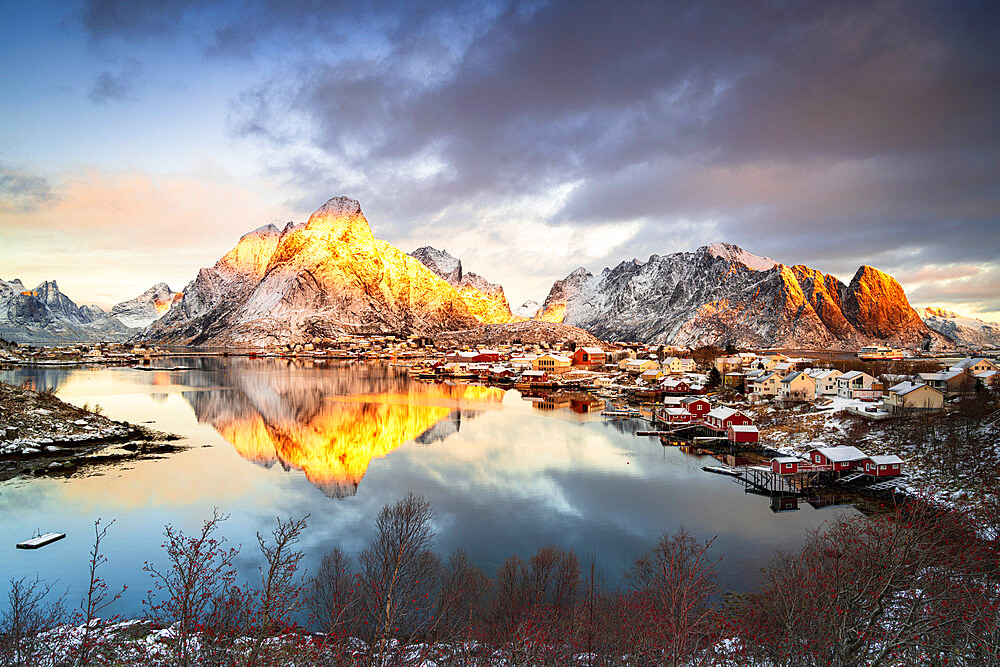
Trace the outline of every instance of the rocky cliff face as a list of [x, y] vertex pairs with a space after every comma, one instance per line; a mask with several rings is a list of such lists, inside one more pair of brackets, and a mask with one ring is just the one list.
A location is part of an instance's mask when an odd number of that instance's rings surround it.
[[386, 242], [375, 239], [357, 201], [340, 196], [330, 200], [301, 225], [288, 224], [281, 232], [272, 224], [245, 235], [234, 249], [209, 269], [203, 269], [186, 290], [181, 304], [146, 330], [145, 339], [186, 344], [263, 346], [301, 341], [344, 333], [394, 333], [427, 332], [473, 325], [477, 322], [456, 289], [430, 271], [422, 263]]
[[915, 308], [917, 313], [921, 318], [926, 326], [947, 338], [958, 346], [978, 350], [1000, 348], [1000, 323], [988, 322], [981, 319], [962, 316], [955, 312], [936, 307]]
[[438, 250], [429, 246], [424, 246], [410, 254], [429, 269], [456, 289], [474, 317], [483, 324], [507, 323], [515, 319], [501, 285], [491, 283], [481, 276], [471, 272], [464, 273], [461, 261], [443, 250]]
[[553, 286], [537, 318], [576, 325], [606, 339], [694, 345], [730, 343], [750, 347], [851, 347], [879, 342], [913, 346], [927, 345], [936, 339], [911, 308], [901, 287], [892, 277], [869, 266], [862, 267], [848, 286], [834, 277], [803, 266], [788, 267], [727, 243], [702, 247], [692, 253], [678, 253], [622, 263], [595, 276], [580, 268]]

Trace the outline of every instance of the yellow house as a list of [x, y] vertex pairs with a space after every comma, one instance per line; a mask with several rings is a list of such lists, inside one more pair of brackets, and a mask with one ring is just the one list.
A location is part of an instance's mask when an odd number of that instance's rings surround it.
[[660, 367], [658, 363], [652, 359], [629, 359], [624, 361], [620, 364], [620, 368], [634, 375], [640, 375], [649, 370], [658, 370]]
[[532, 370], [543, 371], [549, 374], [561, 374], [571, 370], [572, 361], [569, 357], [553, 354], [543, 354], [532, 361]]
[[890, 413], [902, 411], [920, 411], [939, 410], [943, 408], [944, 400], [944, 393], [939, 390], [922, 383], [902, 382], [890, 388], [886, 394], [884, 401], [885, 408]]

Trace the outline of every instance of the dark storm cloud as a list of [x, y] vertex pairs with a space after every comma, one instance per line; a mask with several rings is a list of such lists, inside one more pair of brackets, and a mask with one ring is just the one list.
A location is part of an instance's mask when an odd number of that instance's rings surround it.
[[212, 3], [199, 0], [87, 0], [83, 5], [80, 16], [82, 24], [91, 36], [98, 39], [110, 37], [141, 38], [164, 33], [173, 29], [184, 14], [190, 10], [205, 7]]
[[[280, 74], [248, 91], [234, 107], [234, 130], [260, 139], [273, 150], [272, 165], [302, 192], [303, 201], [320, 202], [332, 193], [350, 192], [397, 227], [379, 230], [391, 236], [433, 218], [462, 201], [487, 207], [574, 183], [569, 200], [547, 220], [582, 227], [640, 220], [641, 231], [605, 261], [687, 248], [709, 233], [788, 263], [822, 263], [818, 268], [850, 275], [862, 261], [905, 272], [929, 264], [994, 261], [1000, 250], [1000, 49], [995, 48], [1000, 6], [992, 2], [611, 3], [601, 2], [332, 4], [295, 1], [244, 3], [239, 11], [220, 16], [206, 50], [216, 54], [243, 55], [279, 46], [296, 54]], [[91, 30], [151, 31], [192, 8], [155, 5], [145, 19], [106, 0], [86, 15], [103, 16]]]
[[39, 209], [55, 200], [55, 195], [51, 184], [48, 179], [41, 175], [22, 169], [9, 166], [0, 161], [0, 213], [28, 213]]

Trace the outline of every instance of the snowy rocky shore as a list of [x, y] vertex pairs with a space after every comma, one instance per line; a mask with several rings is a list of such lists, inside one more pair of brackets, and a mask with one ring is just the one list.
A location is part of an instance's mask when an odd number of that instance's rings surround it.
[[73, 472], [85, 465], [111, 462], [175, 450], [176, 446], [165, 442], [177, 438], [144, 427], [110, 419], [101, 415], [99, 406], [81, 408], [62, 401], [53, 394], [0, 383], [0, 481], [23, 475], [41, 475]]

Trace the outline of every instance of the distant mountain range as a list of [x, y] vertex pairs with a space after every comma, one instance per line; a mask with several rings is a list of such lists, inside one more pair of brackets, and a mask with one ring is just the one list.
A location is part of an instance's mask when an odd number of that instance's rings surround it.
[[135, 335], [162, 315], [184, 296], [174, 292], [164, 283], [155, 285], [136, 298], [117, 304], [109, 313], [96, 306], [78, 306], [59, 290], [56, 280], [46, 281], [32, 289], [26, 288], [19, 279], [8, 282], [0, 280], [0, 338], [19, 343], [58, 344], [62, 343], [125, 340]]
[[726, 344], [749, 347], [803, 347], [848, 348], [877, 343], [924, 347], [945, 341], [928, 328], [910, 305], [901, 286], [890, 275], [868, 266], [861, 267], [847, 286], [834, 277], [804, 266], [787, 266], [726, 243], [716, 243], [697, 250], [624, 262], [595, 276], [582, 267], [555, 283], [536, 317], [542, 320], [572, 324], [606, 339], [687, 345]]
[[977, 318], [964, 317], [954, 312], [941, 308], [929, 307], [915, 309], [928, 327], [961, 346], [977, 349], [1000, 349], [1000, 323], [987, 322]]
[[[723, 242], [695, 250], [628, 261], [595, 275], [582, 267], [554, 283], [543, 303], [527, 301], [513, 313], [501, 286], [463, 268], [461, 260], [427, 245], [410, 254], [374, 237], [357, 201], [339, 196], [328, 201], [303, 224], [266, 225], [248, 233], [212, 267], [202, 269], [181, 293], [162, 283], [106, 312], [94, 306], [76, 306], [51, 280], [30, 291], [18, 281], [0, 282], [0, 337], [19, 342], [57, 342], [130, 339], [173, 344], [267, 346], [350, 333], [418, 333], [438, 336], [457, 331], [465, 341], [481, 326], [496, 341], [518, 322], [517, 336], [584, 338], [570, 324], [605, 340], [693, 345], [730, 343], [742, 347], [849, 348], [879, 343], [917, 347], [959, 346], [994, 347], [1000, 344], [1000, 326], [934, 308], [912, 309], [901, 286], [889, 274], [863, 265], [848, 284], [803, 265], [788, 266]], [[564, 327], [525, 329], [532, 320]]]

